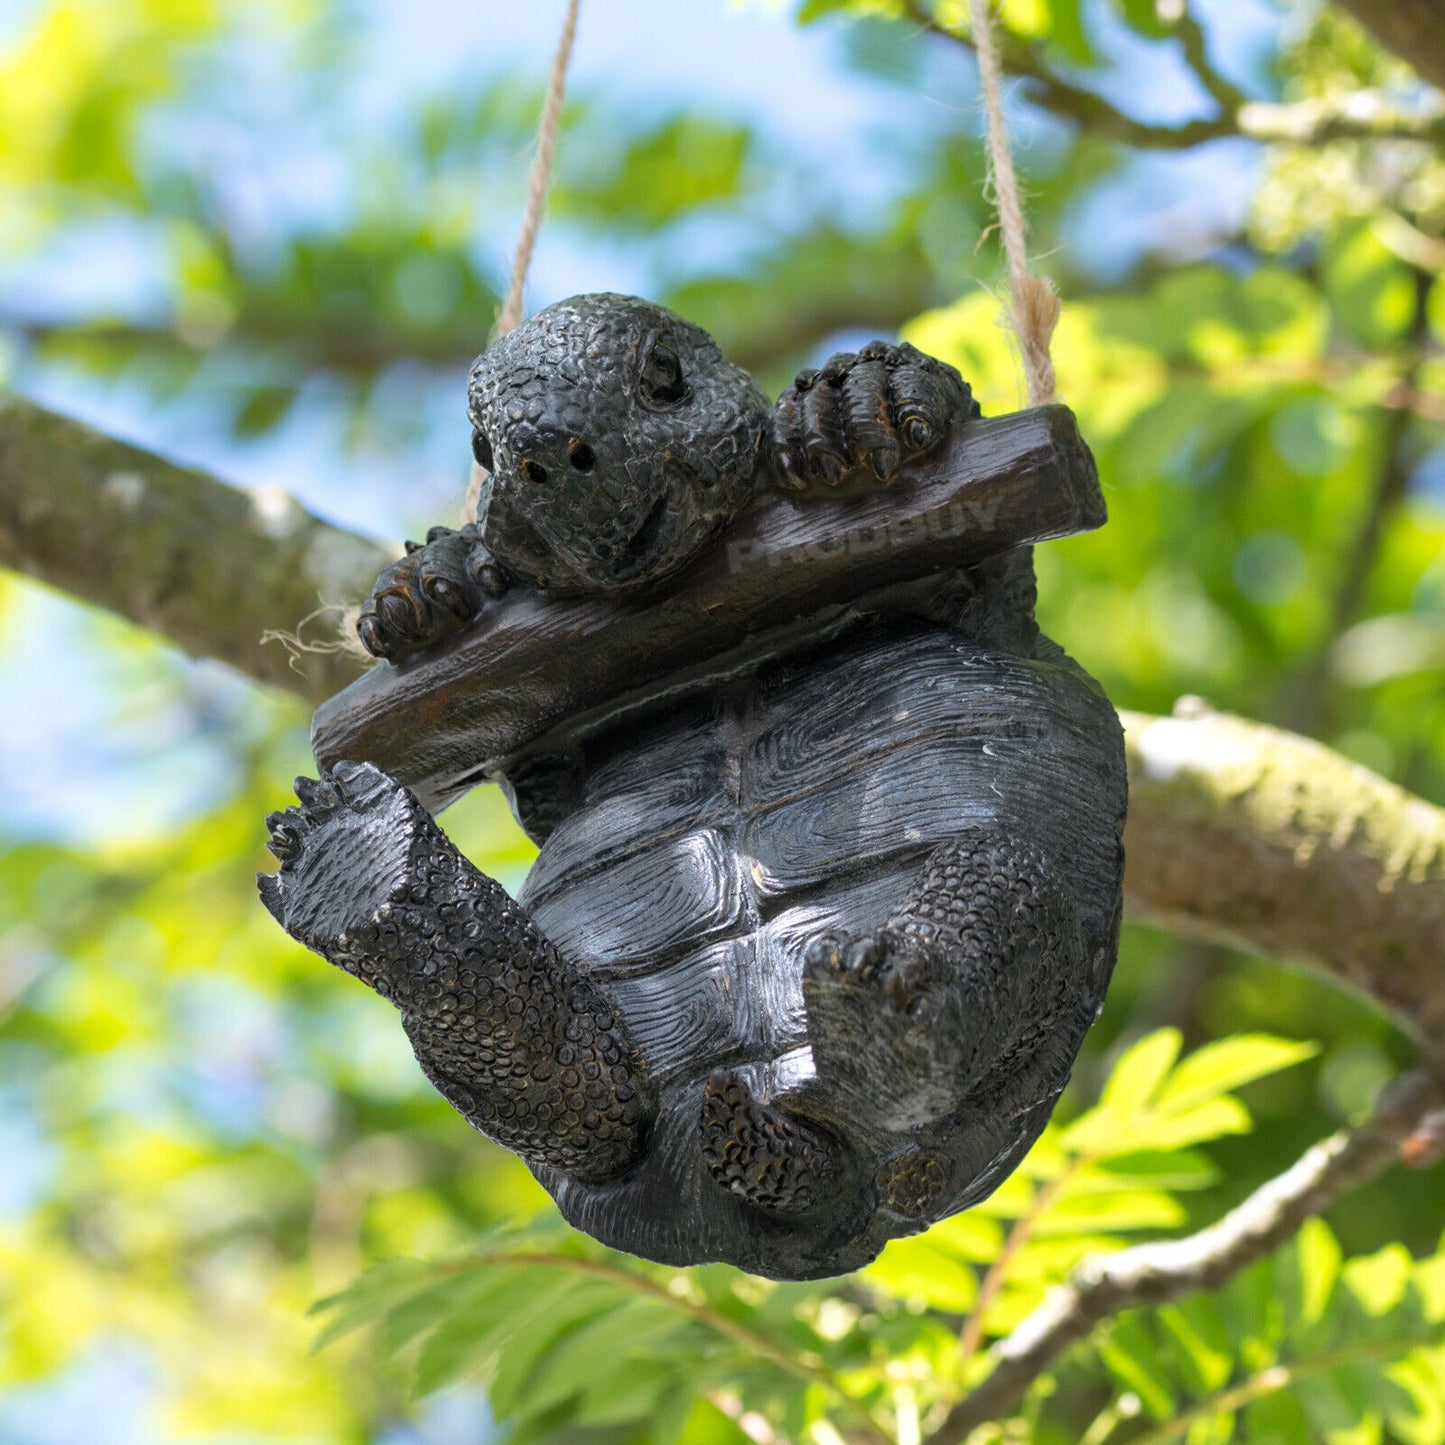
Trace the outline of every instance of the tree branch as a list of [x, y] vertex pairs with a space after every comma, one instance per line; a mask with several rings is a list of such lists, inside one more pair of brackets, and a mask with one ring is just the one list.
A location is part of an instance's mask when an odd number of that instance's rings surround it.
[[1418, 113], [1398, 110], [1380, 91], [1360, 90], [1338, 98], [1311, 99], [1284, 103], [1247, 101], [1230, 114], [1236, 135], [1258, 141], [1314, 146], [1341, 140], [1381, 141], [1388, 140], [1414, 141], [1439, 146], [1445, 143], [1445, 109], [1438, 108]]
[[245, 493], [198, 471], [185, 469], [14, 396], [0, 396], [0, 563], [150, 628], [193, 655], [220, 659], [253, 678], [320, 702], [363, 670], [359, 660], [343, 652], [303, 654], [292, 668], [284, 647], [262, 643], [268, 628], [293, 629], [322, 604], [358, 601], [392, 555], [377, 544], [322, 522], [280, 491]]
[[1344, 1194], [1374, 1180], [1399, 1158], [1416, 1133], [1445, 1103], [1445, 1081], [1420, 1070], [1400, 1078], [1385, 1090], [1370, 1121], [1356, 1130], [1343, 1130], [1310, 1149], [1289, 1170], [1269, 1181], [1213, 1225], [1182, 1239], [1153, 1242], [1088, 1260], [988, 1354], [994, 1371], [953, 1409], [930, 1439], [930, 1445], [959, 1445], [978, 1425], [1005, 1417], [1016, 1408], [1029, 1386], [1061, 1352], [1101, 1321], [1129, 1308], [1164, 1303], [1216, 1287], [1290, 1240], [1308, 1218], [1323, 1211]]
[[[1313, 99], [1289, 103], [1253, 101], [1214, 69], [1206, 57], [1203, 32], [1187, 11], [1177, 27], [1185, 58], [1218, 108], [1218, 114], [1172, 126], [1138, 120], [1097, 92], [1062, 78], [1046, 64], [1038, 47], [1001, 33], [1004, 68], [1027, 83], [1029, 100], [1094, 135], [1148, 150], [1185, 150], [1210, 141], [1233, 137], [1268, 143], [1315, 145], [1341, 140], [1406, 140], [1445, 146], [1445, 107], [1419, 113], [1401, 110], [1377, 91], [1360, 91], [1338, 99]], [[972, 38], [941, 23], [921, 0], [904, 0], [904, 14], [922, 29], [973, 51]]]
[[[1131, 786], [1126, 892], [1131, 918], [1159, 923], [1176, 933], [1308, 965], [1372, 998], [1424, 1043], [1445, 1039], [1445, 813], [1311, 740], [1194, 706], [1169, 719], [1125, 713]], [[283, 649], [259, 643], [267, 628], [292, 629], [322, 601], [339, 603], [363, 597], [389, 556], [381, 547], [310, 516], [287, 497], [245, 494], [205, 474], [180, 468], [14, 397], [0, 397], [0, 562], [150, 628], [190, 653], [225, 660], [251, 677], [317, 702], [357, 676], [363, 665], [351, 655], [305, 655], [293, 671]]]
[[1321, 970], [1388, 1009], [1425, 1049], [1438, 1050], [1445, 1039], [1445, 813], [1313, 740], [1185, 702], [1172, 719], [1124, 713], [1130, 770], [1130, 813], [1127, 834], [1126, 909], [1134, 921], [1152, 921], [1183, 936], [1215, 942]]
[[1186, 0], [1181, 6], [1176, 28], [1185, 59], [1206, 91], [1224, 114], [1236, 111], [1247, 102], [1248, 96], [1216, 69], [1208, 53], [1207, 37], [1195, 13]]

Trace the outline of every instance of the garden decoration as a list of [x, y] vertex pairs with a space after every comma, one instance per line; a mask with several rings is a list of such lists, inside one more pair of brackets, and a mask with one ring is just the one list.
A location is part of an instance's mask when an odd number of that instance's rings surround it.
[[[474, 364], [468, 391], [476, 456], [489, 472], [476, 523], [434, 532], [382, 575], [358, 622], [363, 643], [385, 661], [317, 711], [312, 738], [322, 781], [297, 780], [299, 803], [267, 820], [281, 871], [259, 879], [263, 900], [289, 933], [396, 1004], [424, 1072], [469, 1122], [522, 1156], [573, 1223], [607, 1243], [670, 1264], [723, 1260], [771, 1277], [813, 1278], [865, 1265], [886, 1243], [978, 1201], [1007, 1175], [1042, 1129], [1102, 1000], [1117, 951], [1126, 778], [1120, 726], [1100, 688], [1035, 626], [1032, 543], [1101, 525], [1105, 515], [1091, 456], [1062, 405], [983, 420], [957, 371], [908, 347], [876, 342], [799, 376], [774, 407], [700, 328], [644, 300], [597, 294], [554, 304], [497, 342]], [[540, 853], [516, 902], [457, 853], [432, 814], [483, 779], [500, 782]]]

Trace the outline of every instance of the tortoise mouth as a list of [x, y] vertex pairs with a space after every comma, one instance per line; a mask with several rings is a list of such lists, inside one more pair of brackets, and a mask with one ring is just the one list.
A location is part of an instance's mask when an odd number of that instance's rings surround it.
[[665, 491], [653, 505], [637, 531], [619, 556], [616, 566], [617, 576], [622, 577], [635, 573], [648, 558], [656, 545], [666, 519], [668, 507], [668, 495]]

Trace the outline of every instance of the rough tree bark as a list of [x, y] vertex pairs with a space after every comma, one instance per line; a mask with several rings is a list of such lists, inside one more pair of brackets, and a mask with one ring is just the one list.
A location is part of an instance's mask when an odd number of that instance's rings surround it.
[[183, 468], [14, 396], [0, 395], [0, 564], [127, 617], [196, 656], [220, 659], [253, 678], [320, 701], [357, 676], [363, 664], [345, 652], [307, 653], [292, 668], [286, 648], [261, 640], [268, 628], [290, 629], [322, 605], [354, 603], [364, 597], [377, 573], [397, 552], [328, 524], [279, 491], [245, 492], [198, 471]]
[[1445, 813], [1313, 740], [1214, 711], [1187, 699], [1170, 719], [1124, 712], [1131, 778], [1126, 903], [1133, 918], [1152, 920], [1173, 932], [1318, 967], [1394, 1012], [1428, 1050], [1440, 1050], [1445, 1039]]
[[[1445, 812], [1308, 739], [1189, 704], [1172, 719], [1125, 713], [1131, 787], [1126, 890], [1131, 915], [1185, 936], [1216, 941], [1315, 969], [1387, 1008], [1429, 1053], [1445, 1036]], [[316, 703], [359, 674], [363, 663], [348, 653], [302, 655], [294, 669], [284, 648], [260, 642], [267, 628], [289, 629], [321, 602], [350, 603], [365, 595], [389, 551], [308, 514], [290, 498], [249, 495], [200, 472], [186, 470], [16, 398], [0, 398], [0, 563], [132, 619], [190, 653], [222, 659], [249, 676]]]

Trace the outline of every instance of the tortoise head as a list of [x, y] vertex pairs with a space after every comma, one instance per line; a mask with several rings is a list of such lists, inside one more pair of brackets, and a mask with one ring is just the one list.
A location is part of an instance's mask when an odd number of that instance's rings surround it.
[[726, 361], [709, 334], [663, 308], [636, 298], [596, 293], [553, 304], [495, 343], [474, 364], [468, 384], [474, 455], [490, 473], [478, 507], [486, 543], [504, 567], [558, 592], [608, 592], [644, 586], [677, 570], [752, 495], [768, 413], [767, 403], [748, 373]]

